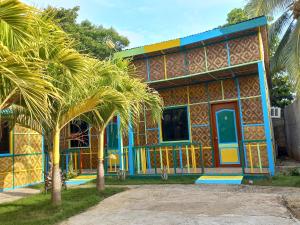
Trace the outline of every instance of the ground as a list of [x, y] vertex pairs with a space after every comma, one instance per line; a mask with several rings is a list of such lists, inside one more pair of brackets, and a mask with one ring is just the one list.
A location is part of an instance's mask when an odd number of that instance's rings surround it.
[[292, 224], [299, 224], [291, 212], [288, 202], [291, 199], [299, 203], [300, 188], [262, 187], [241, 185], [241, 186], [212, 185], [144, 185], [131, 187], [131, 189], [106, 199], [96, 206], [83, 213], [79, 214], [65, 221], [60, 225], [93, 224], [103, 224], [107, 225], [114, 224], [134, 224], [138, 225], [143, 224], [200, 224], [204, 225], [219, 224], [260, 224], [269, 225], [279, 224], [283, 225]]
[[0, 192], [0, 204], [2, 203], [6, 203], [14, 201], [34, 194], [40, 193], [40, 191], [35, 189], [27, 188], [18, 188], [18, 189], [2, 192]]

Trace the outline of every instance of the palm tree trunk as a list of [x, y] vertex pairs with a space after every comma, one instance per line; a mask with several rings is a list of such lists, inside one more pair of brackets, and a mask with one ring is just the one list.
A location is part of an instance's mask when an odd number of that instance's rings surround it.
[[105, 190], [105, 184], [104, 159], [104, 128], [99, 128], [99, 132], [98, 147], [98, 155], [97, 172], [97, 182], [96, 187], [97, 185], [97, 190], [100, 192], [104, 190]]
[[53, 139], [53, 155], [52, 182], [52, 204], [55, 206], [61, 205], [61, 178], [59, 164], [60, 156], [59, 152], [60, 134], [60, 130], [57, 128], [56, 127]]

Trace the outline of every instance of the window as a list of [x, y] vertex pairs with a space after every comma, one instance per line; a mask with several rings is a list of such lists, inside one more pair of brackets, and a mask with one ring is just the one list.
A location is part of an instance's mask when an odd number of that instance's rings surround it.
[[281, 108], [277, 107], [271, 107], [271, 118], [281, 118]]
[[163, 113], [162, 126], [162, 140], [165, 141], [184, 141], [189, 140], [188, 122], [187, 109], [186, 107], [181, 107], [183, 108], [179, 108], [165, 109]]
[[109, 123], [106, 130], [107, 134], [107, 145], [108, 149], [118, 149], [118, 129], [117, 124], [118, 123], [113, 122]]
[[4, 124], [1, 124], [0, 139], [0, 154], [9, 154], [10, 152], [10, 131], [8, 126], [5, 122]]
[[88, 123], [85, 122], [80, 120], [75, 120], [70, 123], [70, 137], [71, 135], [70, 147], [73, 148], [88, 147], [90, 146], [89, 139], [89, 127]]

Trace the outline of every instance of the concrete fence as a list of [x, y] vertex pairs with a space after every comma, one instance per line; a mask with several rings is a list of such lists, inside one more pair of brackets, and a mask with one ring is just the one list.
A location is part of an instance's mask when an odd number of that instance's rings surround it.
[[285, 106], [284, 113], [285, 127], [286, 137], [286, 141], [288, 152], [290, 156], [297, 160], [300, 160], [300, 99], [298, 99], [292, 104], [286, 107]]

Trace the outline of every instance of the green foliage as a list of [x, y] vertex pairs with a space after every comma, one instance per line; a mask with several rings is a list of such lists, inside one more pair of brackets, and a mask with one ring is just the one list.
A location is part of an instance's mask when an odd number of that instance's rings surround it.
[[238, 23], [246, 20], [249, 19], [249, 18], [245, 10], [241, 8], [235, 8], [231, 10], [227, 15], [227, 24], [225, 25], [228, 25]]
[[[126, 37], [122, 36], [113, 28], [105, 28], [100, 25], [94, 25], [89, 20], [85, 20], [80, 23], [76, 22], [78, 15], [79, 7], [75, 7], [70, 9], [49, 7], [43, 13], [50, 15], [55, 19], [65, 32], [69, 33], [77, 42], [76, 49], [81, 52], [91, 55], [99, 59], [103, 59], [110, 56], [116, 51], [118, 51], [129, 45], [129, 41]], [[115, 44], [115, 49], [109, 47], [106, 42], [109, 40]]]
[[299, 32], [300, 34], [300, 22], [299, 18], [300, 14], [300, 1], [286, 0], [249, 0], [245, 8], [247, 13], [251, 17], [266, 15], [273, 18], [276, 14], [276, 19], [271, 25], [269, 29], [269, 41], [271, 42], [275, 37], [280, 37], [280, 42], [275, 52], [274, 57], [271, 58], [271, 70], [272, 74], [283, 71], [287, 71], [289, 77], [293, 84], [293, 88], [297, 94], [300, 94], [300, 65], [299, 61], [300, 57], [299, 53], [300, 39]]
[[277, 73], [273, 75], [272, 76], [272, 89], [270, 90], [271, 94], [271, 105], [283, 108], [288, 105], [293, 101], [294, 97], [291, 91], [292, 89], [292, 85], [290, 81], [289, 80], [289, 76], [288, 78], [287, 74], [282, 72], [283, 73]]
[[104, 192], [98, 193], [94, 186], [91, 188], [82, 188], [70, 189], [62, 192], [63, 204], [59, 207], [53, 207], [50, 203], [50, 194], [39, 194], [24, 198], [13, 202], [1, 204], [0, 207], [0, 225], [38, 225], [42, 224], [45, 225], [56, 224], [72, 216], [84, 211], [90, 207], [95, 205], [106, 198], [125, 190], [122, 188], [107, 188]]

